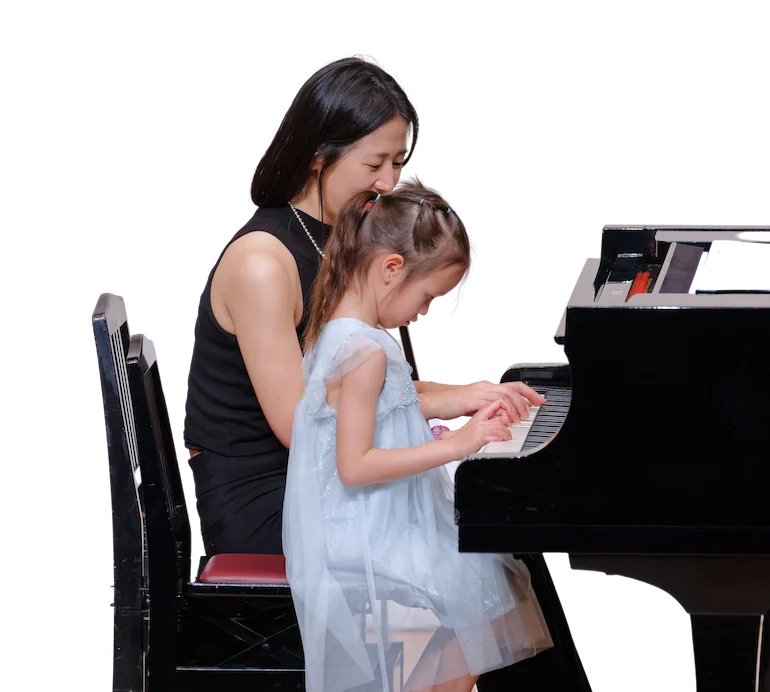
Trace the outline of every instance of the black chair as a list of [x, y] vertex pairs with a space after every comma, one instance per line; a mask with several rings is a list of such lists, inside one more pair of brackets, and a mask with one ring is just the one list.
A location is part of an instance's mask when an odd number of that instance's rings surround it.
[[[304, 663], [300, 636], [286, 576], [284, 556], [245, 554], [221, 554], [200, 561], [198, 577], [190, 582], [190, 525], [153, 343], [141, 334], [130, 336], [123, 298], [103, 293], [92, 315], [104, 404], [112, 496], [115, 610], [113, 692], [178, 692], [262, 690], [304, 691]], [[389, 642], [385, 658], [391, 690], [398, 670], [403, 683], [403, 650], [401, 642]], [[372, 605], [363, 597], [360, 612], [362, 629]], [[390, 584], [382, 589], [384, 599], [400, 587]], [[376, 679], [366, 688], [383, 689]]]
[[304, 690], [304, 672], [300, 638], [281, 555], [220, 555], [212, 557], [194, 582], [190, 582], [190, 526], [153, 344], [141, 335], [130, 336], [124, 303], [120, 296], [105, 294], [100, 297], [92, 317], [104, 402], [113, 514], [114, 593], [114, 692], [191, 692], [201, 690]]
[[144, 690], [150, 627], [148, 582], [149, 570], [145, 540], [143, 488], [139, 474], [138, 451], [136, 444], [125, 360], [129, 344], [129, 333], [122, 301], [112, 296], [102, 296], [92, 317], [103, 396], [109, 462], [112, 503], [114, 569], [114, 644], [113, 691]]

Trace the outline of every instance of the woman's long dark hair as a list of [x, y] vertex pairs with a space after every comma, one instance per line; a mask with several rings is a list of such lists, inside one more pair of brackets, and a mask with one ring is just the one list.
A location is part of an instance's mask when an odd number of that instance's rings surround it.
[[398, 115], [404, 118], [412, 130], [411, 146], [404, 163], [410, 158], [417, 140], [419, 125], [416, 111], [402, 89], [392, 77], [378, 66], [356, 57], [339, 60], [323, 67], [305, 82], [287, 112], [273, 140], [258, 165], [252, 181], [251, 196], [254, 203], [261, 207], [280, 206], [289, 202], [302, 192], [308, 181], [312, 164], [319, 159], [324, 161], [319, 181], [319, 199], [323, 173], [344, 153], [345, 149]]

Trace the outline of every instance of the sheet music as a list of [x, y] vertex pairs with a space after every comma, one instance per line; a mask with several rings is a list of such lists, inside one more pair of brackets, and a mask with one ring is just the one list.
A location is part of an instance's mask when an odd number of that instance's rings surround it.
[[690, 288], [690, 293], [743, 292], [770, 292], [770, 244], [758, 242], [748, 242], [732, 240], [717, 240], [712, 243], [708, 253], [704, 252]]

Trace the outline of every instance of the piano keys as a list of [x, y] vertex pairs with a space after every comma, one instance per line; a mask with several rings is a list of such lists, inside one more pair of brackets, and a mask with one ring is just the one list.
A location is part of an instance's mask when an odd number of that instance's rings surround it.
[[[770, 608], [770, 379], [770, 293], [690, 294], [689, 290], [702, 255], [716, 239], [766, 238], [770, 242], [770, 227], [695, 227], [607, 226], [603, 229], [601, 258], [587, 259], [554, 338], [564, 347], [568, 364], [510, 367], [501, 381], [522, 380], [540, 391], [558, 392], [563, 410], [548, 416], [535, 434], [542, 407], [521, 440], [489, 446], [461, 463], [456, 472], [456, 513], [461, 551], [525, 554], [568, 552], [572, 567], [623, 575], [658, 586], [674, 596], [691, 616], [698, 692], [756, 692], [767, 665], [763, 616]], [[621, 284], [629, 288], [639, 273], [650, 273], [644, 292], [613, 294]]]
[[[563, 422], [569, 408], [570, 390], [563, 387], [550, 387], [532, 386], [533, 389], [547, 400], [542, 406], [530, 406], [529, 417], [507, 427], [511, 432], [511, 439], [500, 442], [490, 442], [483, 446], [475, 456], [482, 456], [488, 458], [500, 457], [505, 458], [538, 447], [553, 438]], [[451, 461], [445, 465], [453, 481], [460, 461]], [[461, 423], [450, 424], [450, 429], [456, 429]], [[502, 378], [503, 382], [510, 381]]]
[[[507, 427], [511, 433], [511, 440], [487, 443], [474, 457], [479, 458], [508, 458], [515, 454], [532, 450], [550, 441], [562, 425], [568, 411], [572, 393], [565, 378], [569, 376], [565, 371], [558, 383], [550, 382], [547, 386], [534, 383], [530, 386], [547, 401], [541, 406], [530, 406], [529, 417]], [[528, 379], [528, 374], [533, 366], [519, 365], [507, 371], [501, 381], [505, 382], [522, 381]]]

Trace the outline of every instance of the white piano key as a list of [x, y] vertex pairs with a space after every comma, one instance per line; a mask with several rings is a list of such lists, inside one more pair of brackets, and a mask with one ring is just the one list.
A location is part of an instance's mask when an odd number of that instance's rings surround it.
[[520, 452], [537, 414], [539, 407], [531, 407], [529, 411], [529, 418], [524, 419], [519, 422], [511, 424], [508, 428], [511, 433], [512, 439], [504, 441], [487, 443], [479, 452], [472, 456], [477, 457], [491, 458], [500, 457], [508, 457], [516, 454]]
[[[511, 433], [511, 439], [500, 442], [489, 442], [482, 447], [477, 453], [471, 456], [486, 456], [509, 457], [519, 453], [527, 440], [527, 436], [541, 407], [537, 406], [530, 406], [529, 411], [529, 416], [530, 417], [508, 426]], [[461, 461], [452, 461], [444, 465], [450, 477], [454, 483], [455, 472]], [[460, 426], [456, 425], [451, 425], [450, 428], [454, 429]]]

